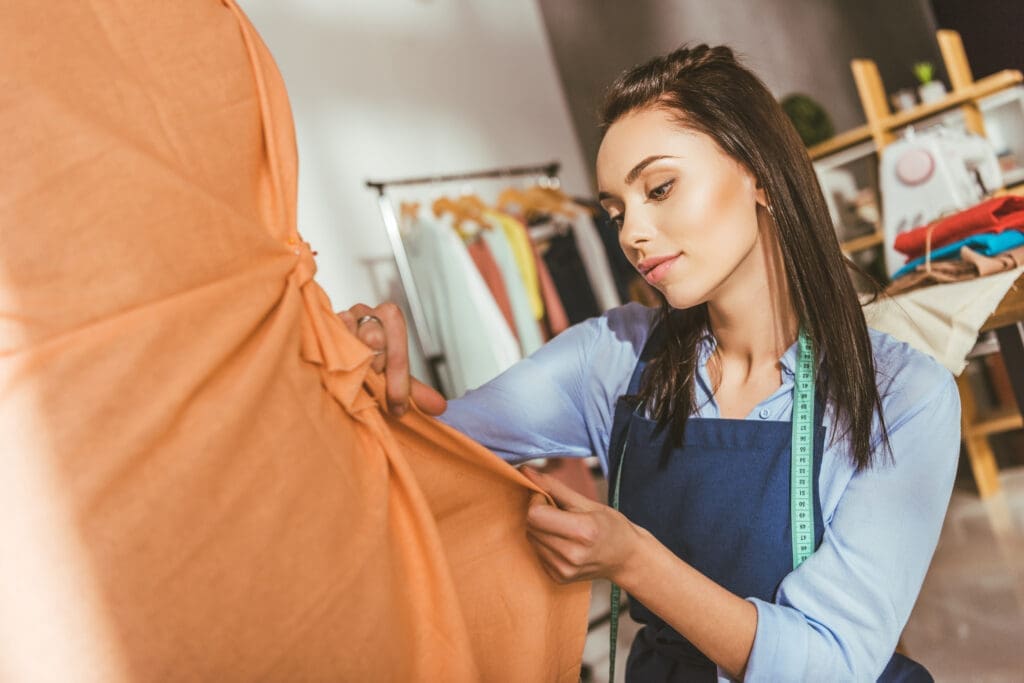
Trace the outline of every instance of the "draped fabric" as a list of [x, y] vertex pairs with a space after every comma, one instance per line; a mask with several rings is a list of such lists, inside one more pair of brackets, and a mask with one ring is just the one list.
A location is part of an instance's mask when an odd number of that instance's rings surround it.
[[346, 331], [314, 278], [316, 261], [295, 226], [297, 163], [292, 122], [283, 82], [259, 37], [232, 0], [192, 0], [170, 3], [87, 1], [70, 3], [6, 3], [0, 28], [0, 466], [0, 680], [575, 681], [583, 643], [589, 586], [557, 586], [543, 573], [524, 537], [530, 483], [481, 447], [416, 411], [397, 421], [381, 410], [382, 380], [369, 370], [370, 351]]

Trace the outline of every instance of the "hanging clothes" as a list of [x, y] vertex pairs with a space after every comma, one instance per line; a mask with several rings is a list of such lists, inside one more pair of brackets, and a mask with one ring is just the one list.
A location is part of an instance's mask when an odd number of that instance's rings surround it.
[[567, 315], [553, 280], [536, 244], [532, 244], [541, 292], [545, 308], [545, 318], [544, 323], [547, 340], [566, 330], [570, 325]]
[[505, 284], [511, 306], [515, 328], [523, 355], [528, 356], [541, 347], [544, 342], [537, 320], [534, 316], [534, 309], [530, 302], [530, 296], [512, 246], [499, 220], [487, 218], [493, 229], [480, 231], [480, 237], [488, 246], [498, 266]]
[[492, 221], [497, 223], [504, 232], [512, 251], [527, 293], [533, 316], [535, 321], [540, 321], [544, 315], [544, 308], [530, 240], [525, 228], [518, 220], [502, 212], [492, 211], [486, 213], [486, 217]]
[[484, 240], [477, 238], [466, 244], [467, 250], [510, 329], [518, 341], [514, 318], [506, 286], [500, 269], [490, 249]]
[[589, 284], [588, 275], [581, 258], [573, 233], [570, 229], [567, 233], [552, 236], [547, 242], [543, 257], [559, 295], [570, 323], [575, 324], [600, 314], [597, 302]]
[[589, 212], [582, 212], [572, 220], [577, 247], [601, 313], [620, 306], [622, 301], [619, 295], [602, 239]]
[[557, 586], [544, 573], [526, 539], [524, 513], [535, 487], [483, 448], [415, 411], [398, 420], [384, 413], [382, 379], [368, 369], [372, 352], [349, 333], [314, 279], [314, 255], [296, 232], [297, 164], [293, 125], [283, 83], [264, 44], [232, 0], [186, 0], [170, 3], [11, 3], [0, 23], [0, 49], [9, 95], [0, 105], [0, 255], [0, 498], [13, 514], [0, 515], [0, 679], [15, 681], [577, 681], [588, 605], [587, 586]]
[[412, 222], [403, 239], [431, 333], [437, 338], [445, 357], [448, 383], [445, 389], [448, 397], [457, 397], [503, 372], [521, 357], [518, 343], [470, 256], [464, 243], [452, 226], [446, 222], [420, 217]]
[[643, 279], [626, 257], [618, 241], [619, 230], [617, 225], [601, 205], [594, 200], [581, 198], [574, 198], [574, 202], [588, 209], [592, 215], [594, 225], [600, 238], [615, 286], [621, 301], [626, 302], [631, 301], [630, 285], [635, 279]]

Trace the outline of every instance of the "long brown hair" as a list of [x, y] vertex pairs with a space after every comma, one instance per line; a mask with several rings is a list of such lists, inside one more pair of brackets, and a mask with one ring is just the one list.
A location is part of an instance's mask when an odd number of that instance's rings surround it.
[[[608, 90], [601, 120], [604, 131], [627, 113], [656, 106], [672, 113], [682, 127], [709, 135], [724, 152], [745, 166], [764, 190], [773, 214], [773, 230], [780, 246], [794, 308], [802, 326], [813, 342], [818, 392], [834, 410], [838, 428], [831, 436], [833, 441], [843, 437], [850, 442], [852, 458], [858, 470], [871, 465], [871, 436], [873, 416], [877, 414], [885, 450], [890, 450], [875, 375], [875, 365], [867, 326], [852, 282], [846, 271], [849, 262], [842, 254], [825, 201], [805, 147], [783, 110], [759, 78], [739, 63], [729, 47], [701, 45], [681, 48], [626, 72]], [[648, 364], [638, 394], [662, 429], [668, 428], [672, 443], [680, 443], [688, 416], [696, 409], [694, 383], [698, 346], [710, 329], [706, 303], [687, 309], [672, 309], [665, 300], [657, 323], [666, 325], [667, 341]]]

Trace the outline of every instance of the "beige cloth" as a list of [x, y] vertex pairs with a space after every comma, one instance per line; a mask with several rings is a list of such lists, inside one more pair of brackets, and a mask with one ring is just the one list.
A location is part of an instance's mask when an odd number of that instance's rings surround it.
[[869, 326], [889, 334], [932, 356], [945, 367], [955, 374], [962, 372], [967, 363], [966, 357], [975, 344], [981, 327], [997, 307], [1024, 269], [1024, 267], [966, 281], [925, 287], [904, 294], [880, 298], [877, 302], [865, 306], [864, 311]]
[[316, 283], [314, 256], [295, 230], [296, 160], [293, 126], [283, 83], [263, 43], [232, 0], [6, 2], [0, 31], [0, 411], [0, 682], [211, 681], [576, 681], [585, 633], [588, 585], [557, 586], [544, 573], [525, 538], [525, 511], [535, 488], [512, 468], [461, 435], [414, 411], [398, 422], [380, 410], [381, 378], [368, 370], [372, 352], [349, 333]]

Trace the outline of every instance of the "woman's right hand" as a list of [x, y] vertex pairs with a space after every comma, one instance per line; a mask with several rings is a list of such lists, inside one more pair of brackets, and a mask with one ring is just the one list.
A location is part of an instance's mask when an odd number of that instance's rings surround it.
[[408, 336], [403, 314], [396, 304], [388, 302], [372, 308], [363, 304], [357, 304], [337, 314], [356, 337], [376, 352], [371, 368], [375, 371], [385, 373], [387, 399], [390, 412], [399, 417], [408, 410], [410, 399], [426, 414], [437, 416], [446, 410], [446, 401], [443, 396], [431, 387], [411, 377], [409, 371]]

